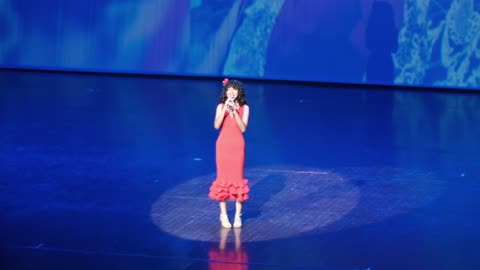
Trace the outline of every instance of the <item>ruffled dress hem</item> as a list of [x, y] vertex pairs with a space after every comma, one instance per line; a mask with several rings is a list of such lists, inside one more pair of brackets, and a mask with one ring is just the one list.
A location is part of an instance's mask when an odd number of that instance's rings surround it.
[[208, 197], [214, 200], [220, 201], [224, 201], [228, 199], [231, 200], [236, 200], [242, 202], [248, 199], [249, 197], [248, 193], [250, 189], [248, 186], [248, 180], [244, 179], [238, 183], [225, 183], [225, 181], [220, 181], [217, 179], [212, 183]]

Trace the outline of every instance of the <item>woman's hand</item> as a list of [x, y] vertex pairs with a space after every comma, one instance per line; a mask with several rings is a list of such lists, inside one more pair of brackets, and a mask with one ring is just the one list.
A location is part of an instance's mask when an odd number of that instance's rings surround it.
[[238, 105], [233, 101], [231, 100], [226, 102], [225, 107], [228, 112], [231, 118], [232, 117], [235, 115], [237, 108], [238, 110]]
[[226, 114], [224, 113], [228, 112], [228, 107], [226, 102], [224, 107], [223, 105], [223, 107], [221, 111], [222, 114]]

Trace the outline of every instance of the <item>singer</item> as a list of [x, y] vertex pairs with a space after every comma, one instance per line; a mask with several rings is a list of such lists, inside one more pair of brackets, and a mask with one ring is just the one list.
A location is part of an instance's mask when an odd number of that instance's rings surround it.
[[248, 199], [249, 188], [247, 184], [248, 180], [244, 178], [245, 148], [245, 141], [243, 135], [247, 128], [249, 116], [249, 108], [246, 100], [244, 86], [240, 81], [224, 79], [223, 84], [223, 90], [220, 99], [220, 104], [217, 105], [214, 123], [214, 127], [220, 131], [216, 144], [216, 158], [217, 178], [212, 184], [208, 195], [211, 199], [219, 201], [220, 213], [220, 221], [222, 226], [228, 228], [232, 227], [227, 214], [226, 205], [226, 199], [236, 200], [235, 214], [233, 227], [238, 228], [242, 226], [242, 202]]

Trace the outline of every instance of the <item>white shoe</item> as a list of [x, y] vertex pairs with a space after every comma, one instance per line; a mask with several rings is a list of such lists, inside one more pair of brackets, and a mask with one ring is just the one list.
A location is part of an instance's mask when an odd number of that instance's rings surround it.
[[233, 227], [232, 226], [231, 223], [230, 223], [227, 215], [225, 214], [220, 214], [220, 220], [222, 227], [229, 228]]
[[237, 215], [235, 215], [233, 227], [238, 228], [239, 228], [243, 225], [242, 224], [241, 214]]

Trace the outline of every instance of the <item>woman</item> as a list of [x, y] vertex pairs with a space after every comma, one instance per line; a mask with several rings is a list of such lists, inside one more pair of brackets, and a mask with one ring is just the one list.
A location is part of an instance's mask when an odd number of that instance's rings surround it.
[[244, 179], [245, 147], [245, 143], [243, 135], [248, 125], [249, 113], [249, 108], [246, 101], [244, 86], [240, 81], [224, 79], [223, 84], [223, 89], [220, 101], [216, 109], [216, 114], [214, 123], [214, 127], [221, 130], [216, 143], [216, 153], [217, 179], [211, 184], [209, 195], [211, 199], [219, 201], [220, 211], [220, 220], [222, 226], [228, 228], [232, 227], [227, 215], [226, 206], [226, 199], [236, 200], [236, 209], [233, 227], [238, 228], [242, 226], [241, 213], [242, 215], [242, 202], [248, 199], [249, 188], [247, 184], [248, 180]]

